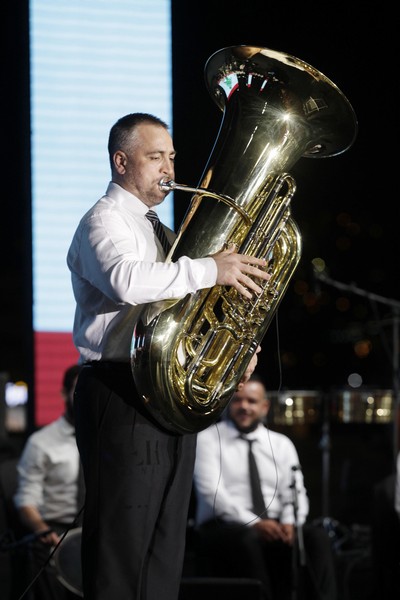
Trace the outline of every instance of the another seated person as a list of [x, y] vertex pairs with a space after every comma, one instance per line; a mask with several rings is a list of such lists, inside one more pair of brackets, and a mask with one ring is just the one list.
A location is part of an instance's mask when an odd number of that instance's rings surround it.
[[[208, 575], [222, 577], [236, 577], [253, 578], [262, 582], [264, 597], [268, 600], [289, 600], [297, 588], [303, 595], [297, 597], [309, 600], [336, 600], [337, 592], [334, 562], [329, 537], [323, 528], [305, 524], [309, 509], [309, 503], [295, 446], [287, 436], [270, 430], [264, 425], [270, 405], [264, 384], [254, 374], [231, 399], [225, 419], [198, 434], [194, 477], [196, 505], [196, 524], [200, 544], [201, 560], [206, 557], [208, 565]], [[250, 484], [249, 439], [258, 467], [264, 506], [254, 507]]]
[[[73, 398], [76, 382], [81, 366], [73, 365], [64, 372], [61, 393], [64, 399], [64, 412], [59, 418], [30, 435], [26, 443], [18, 464], [18, 485], [14, 500], [21, 521], [28, 531], [38, 535], [31, 547], [32, 571], [32, 579], [39, 573], [48, 559], [53, 547], [57, 545], [62, 534], [68, 529], [79, 524], [75, 520], [83, 504], [83, 488], [79, 484], [79, 455], [76, 443], [73, 410]], [[59, 581], [58, 572], [51, 560], [33, 586], [33, 600], [72, 600], [77, 596]], [[77, 569], [81, 568], [77, 556]]]

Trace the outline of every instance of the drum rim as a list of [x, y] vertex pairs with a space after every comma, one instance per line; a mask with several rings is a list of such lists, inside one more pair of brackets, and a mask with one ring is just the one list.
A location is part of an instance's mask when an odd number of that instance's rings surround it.
[[[65, 543], [69, 540], [73, 539], [82, 534], [82, 527], [77, 527], [68, 531], [57, 548], [53, 556], [54, 566], [57, 572], [57, 577], [60, 582], [70, 591], [76, 594], [81, 597], [83, 597], [83, 591], [81, 587], [79, 588], [75, 585], [74, 585], [65, 577], [65, 573], [60, 562], [60, 556], [62, 556], [63, 546], [65, 551]], [[79, 567], [80, 565], [80, 553], [79, 555]]]

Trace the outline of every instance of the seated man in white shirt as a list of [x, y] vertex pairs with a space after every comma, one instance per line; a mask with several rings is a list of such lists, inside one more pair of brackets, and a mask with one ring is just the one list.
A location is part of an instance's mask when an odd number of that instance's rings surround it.
[[[78, 365], [73, 365], [64, 372], [61, 391], [64, 401], [64, 412], [59, 418], [30, 435], [26, 442], [18, 464], [18, 484], [14, 500], [21, 522], [31, 534], [35, 534], [37, 540], [31, 545], [32, 579], [41, 572], [34, 585], [32, 600], [71, 600], [77, 596], [59, 581], [58, 573], [52, 560], [41, 573], [42, 567], [46, 564], [52, 550], [59, 542], [63, 533], [68, 529], [75, 527], [79, 524], [79, 513], [83, 505], [83, 488], [80, 484], [79, 470], [80, 460], [76, 442], [73, 409], [73, 397], [78, 375], [82, 367]], [[76, 569], [80, 568], [78, 555]]]
[[[338, 598], [333, 557], [328, 535], [321, 527], [305, 524], [309, 509], [309, 503], [295, 446], [287, 436], [267, 429], [264, 424], [269, 408], [269, 403], [263, 383], [255, 375], [233, 396], [228, 409], [227, 418], [198, 434], [194, 477], [196, 505], [196, 525], [199, 535], [201, 558], [207, 556], [209, 575], [221, 577], [241, 577], [257, 579], [262, 582], [264, 597], [269, 600], [290, 600], [296, 587], [303, 595], [298, 598], [332, 600]], [[258, 466], [265, 509], [255, 509], [251, 492], [248, 457], [249, 447], [248, 440], [255, 440], [251, 445]]]

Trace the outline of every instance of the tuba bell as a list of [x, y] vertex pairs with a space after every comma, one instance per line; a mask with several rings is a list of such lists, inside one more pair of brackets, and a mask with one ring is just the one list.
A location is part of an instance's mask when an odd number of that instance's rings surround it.
[[242, 45], [219, 50], [208, 59], [205, 69], [205, 78], [208, 91], [223, 114], [220, 130], [198, 187], [179, 185], [172, 181], [160, 181], [161, 188], [183, 190], [193, 194], [187, 213], [179, 229], [176, 240], [166, 260], [173, 261], [182, 256], [198, 258], [213, 254], [234, 243], [240, 253], [266, 258], [270, 279], [266, 282], [257, 282], [264, 291], [250, 300], [243, 297], [233, 288], [217, 285], [177, 300], [155, 303], [145, 308], [132, 339], [131, 364], [133, 377], [145, 407], [161, 426], [170, 431], [181, 434], [198, 432], [217, 421], [224, 411], [268, 328], [301, 257], [301, 235], [291, 215], [290, 204], [297, 185], [288, 171], [300, 157], [320, 158], [338, 155], [351, 147], [357, 132], [357, 122], [352, 106], [335, 84], [315, 68], [293, 56], [269, 49]]

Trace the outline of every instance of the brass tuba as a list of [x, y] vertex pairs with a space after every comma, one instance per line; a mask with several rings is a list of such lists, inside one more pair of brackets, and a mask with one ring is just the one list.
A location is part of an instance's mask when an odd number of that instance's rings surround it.
[[350, 147], [356, 136], [357, 122], [352, 106], [337, 86], [315, 68], [292, 56], [269, 49], [242, 45], [223, 49], [210, 56], [205, 68], [206, 85], [212, 97], [223, 113], [220, 130], [199, 186], [194, 188], [165, 181], [159, 183], [165, 189], [179, 189], [193, 193], [191, 203], [166, 261], [173, 261], [182, 256], [197, 258], [213, 254], [233, 243], [241, 253], [266, 258], [271, 278], [261, 284], [264, 292], [250, 300], [243, 298], [234, 288], [218, 285], [174, 301], [167, 301], [148, 306], [143, 313], [142, 324], [136, 328], [132, 341], [131, 360], [132, 374], [145, 406], [161, 426], [175, 433], [195, 433], [217, 421], [228, 404], [257, 348], [268, 328], [301, 257], [301, 236], [289, 210], [296, 183], [287, 171], [301, 157], [327, 157], [340, 154]]

